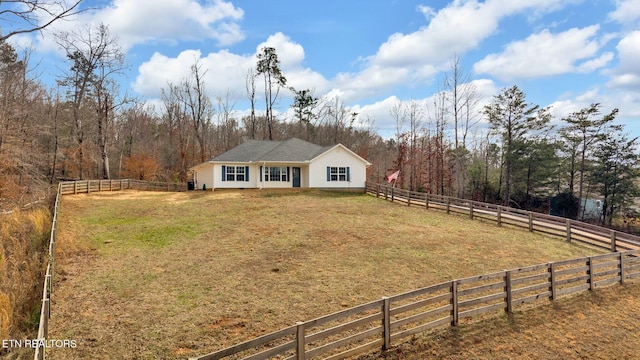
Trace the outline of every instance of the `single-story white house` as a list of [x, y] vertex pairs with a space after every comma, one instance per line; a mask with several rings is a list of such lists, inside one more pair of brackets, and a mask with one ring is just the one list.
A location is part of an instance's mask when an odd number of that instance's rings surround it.
[[372, 164], [342, 144], [323, 147], [297, 138], [283, 141], [250, 140], [234, 148], [192, 168], [196, 189], [237, 188], [307, 188], [362, 190], [365, 188], [366, 168]]

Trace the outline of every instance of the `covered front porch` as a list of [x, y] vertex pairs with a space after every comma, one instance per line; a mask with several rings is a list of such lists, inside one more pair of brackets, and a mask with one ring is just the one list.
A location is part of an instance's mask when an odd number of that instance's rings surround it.
[[257, 188], [309, 188], [309, 167], [307, 164], [273, 163], [266, 162], [259, 165], [258, 172], [258, 177]]

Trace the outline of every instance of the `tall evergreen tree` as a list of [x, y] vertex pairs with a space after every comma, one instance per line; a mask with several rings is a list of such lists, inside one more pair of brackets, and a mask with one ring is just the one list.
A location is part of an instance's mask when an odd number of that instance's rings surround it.
[[600, 194], [603, 198], [602, 211], [602, 221], [603, 225], [611, 226], [613, 218], [626, 206], [630, 204], [639, 193], [637, 182], [639, 175], [638, 169], [637, 138], [630, 139], [625, 135], [621, 133], [621, 127], [615, 131], [607, 133], [594, 150], [595, 164], [593, 172], [593, 177], [599, 188]]
[[509, 206], [511, 199], [512, 184], [511, 182], [513, 167], [517, 154], [517, 143], [525, 140], [527, 135], [546, 127], [551, 118], [550, 112], [548, 108], [543, 108], [526, 102], [524, 92], [520, 90], [516, 85], [510, 88], [505, 89], [499, 94], [495, 96], [493, 102], [485, 107], [483, 112], [490, 124], [492, 130], [501, 136], [503, 145], [505, 169], [505, 182], [504, 195], [502, 199], [504, 205]]
[[257, 56], [258, 60], [257, 65], [257, 74], [264, 76], [266, 112], [266, 116], [268, 131], [268, 136], [269, 140], [273, 140], [273, 125], [274, 121], [273, 108], [279, 94], [280, 88], [285, 86], [287, 81], [280, 68], [280, 63], [275, 48], [271, 47], [263, 47]]
[[304, 127], [305, 140], [311, 140], [311, 133], [313, 130], [313, 125], [312, 121], [318, 117], [314, 112], [315, 107], [318, 105], [319, 98], [313, 96], [312, 91], [308, 89], [298, 90], [290, 86], [290, 90], [294, 93], [294, 99], [291, 107], [294, 111], [294, 115], [299, 127], [298, 132], [302, 135]]
[[[562, 120], [568, 124], [563, 130], [564, 138], [574, 143], [578, 143], [580, 147], [578, 155], [580, 159], [579, 169], [578, 196], [580, 200], [580, 207], [579, 216], [584, 218], [583, 196], [584, 180], [586, 169], [586, 162], [588, 154], [588, 149], [592, 147], [602, 140], [603, 140], [606, 134], [606, 129], [610, 127], [618, 112], [618, 109], [614, 109], [609, 113], [599, 118], [601, 105], [597, 102], [589, 106], [571, 114]], [[569, 187], [573, 189], [573, 183]]]

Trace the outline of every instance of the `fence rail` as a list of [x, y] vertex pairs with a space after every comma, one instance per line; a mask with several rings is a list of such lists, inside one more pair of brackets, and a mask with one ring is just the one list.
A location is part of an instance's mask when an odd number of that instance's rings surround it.
[[566, 218], [474, 201], [399, 189], [384, 185], [367, 183], [366, 192], [377, 197], [394, 202], [404, 203], [408, 206], [420, 206], [429, 209], [445, 211], [449, 213], [468, 215], [470, 219], [481, 219], [494, 222], [499, 226], [505, 224], [520, 227], [554, 236], [559, 236], [570, 242], [575, 241], [613, 252], [617, 251], [640, 250], [640, 236], [630, 234]]
[[187, 191], [186, 184], [180, 184], [156, 182], [150, 182], [135, 180], [125, 179], [123, 180], [91, 180], [60, 182], [57, 187], [48, 252], [48, 261], [45, 274], [41, 309], [37, 339], [39, 340], [34, 355], [34, 360], [40, 360], [44, 359], [45, 353], [45, 340], [48, 338], [49, 322], [51, 315], [51, 296], [53, 288], [53, 279], [55, 259], [55, 248], [57, 236], [58, 212], [60, 205], [60, 197], [63, 195], [108, 191], [115, 191], [128, 189], [158, 191]]
[[607, 254], [536, 265], [454, 280], [378, 300], [295, 325], [206, 355], [191, 359], [210, 360], [228, 357], [247, 359], [266, 359], [276, 356], [286, 359], [307, 359], [320, 356], [326, 359], [339, 359], [377, 349], [388, 350], [392, 342], [432, 329], [458, 325], [460, 320], [503, 311], [509, 313], [519, 307], [619, 283], [640, 277], [640, 237], [558, 217], [478, 202], [403, 190], [376, 184], [366, 184], [367, 193], [393, 201], [403, 202], [410, 206], [417, 206], [468, 215], [472, 219], [495, 221], [499, 225], [508, 224], [613, 251]]
[[124, 180], [92, 180], [61, 182], [60, 185], [60, 192], [62, 195], [108, 191], [115, 191], [128, 189], [152, 191], [170, 191], [172, 192], [187, 191], [187, 185], [180, 183], [152, 182], [136, 180], [126, 179]]
[[458, 325], [460, 320], [503, 311], [509, 313], [526, 304], [536, 303], [624, 282], [629, 279], [640, 278], [640, 249], [535, 265], [449, 281], [378, 300], [295, 325], [215, 352], [191, 359], [211, 360], [229, 357], [248, 359], [267, 359], [277, 355], [286, 359], [308, 359], [318, 356], [328, 359], [339, 359], [369, 351], [376, 348], [389, 349], [392, 342], [432, 329]]

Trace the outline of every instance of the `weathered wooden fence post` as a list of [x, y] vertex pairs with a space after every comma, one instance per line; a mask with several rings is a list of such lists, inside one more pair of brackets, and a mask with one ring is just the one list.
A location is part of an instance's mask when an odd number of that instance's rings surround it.
[[499, 204], [497, 207], [497, 225], [500, 226], [502, 225], [502, 208]]
[[[46, 299], [48, 299], [49, 300], [47, 308], [47, 317], [50, 318], [51, 316], [50, 301], [52, 290], [52, 276], [51, 274], [47, 274], [46, 276], [45, 274], [45, 283], [47, 283], [46, 292]], [[50, 272], [52, 268], [50, 266]]]
[[472, 201], [470, 201], [469, 204], [469, 211], [470, 219], [473, 220], [474, 218], [474, 206]]
[[556, 300], [557, 298], [556, 280], [555, 277], [555, 267], [556, 267], [555, 263], [550, 263], [548, 270], [549, 272], [550, 270], [550, 278], [551, 296], [551, 300]]
[[571, 242], [571, 221], [572, 220], [568, 219], [566, 221], [566, 238], [568, 242]]
[[391, 339], [391, 330], [390, 326], [391, 322], [390, 311], [390, 297], [382, 297], [383, 302], [382, 306], [383, 318], [382, 322], [383, 330], [383, 351], [387, 350], [391, 347], [390, 343]]
[[396, 188], [392, 187], [391, 190], [391, 202], [394, 202], [394, 198], [395, 196], [394, 189]]
[[511, 279], [512, 275], [510, 270], [505, 270], [505, 280], [506, 302], [507, 302], [506, 311], [507, 313], [511, 314], [513, 310], [512, 305], [512, 292]]
[[620, 267], [619, 265], [620, 271], [620, 284], [624, 284], [625, 273], [624, 268], [625, 257], [623, 252], [621, 252], [619, 253], [619, 257]]
[[449, 214], [450, 212], [450, 197], [446, 197], [446, 213]]
[[595, 286], [594, 281], [595, 283], [594, 271], [594, 267], [592, 257], [588, 257], [588, 272], [589, 290], [591, 291], [595, 290]]
[[528, 215], [529, 229], [530, 232], [533, 232], [533, 213], [530, 211]]
[[451, 325], [453, 326], [457, 326], [459, 321], [458, 297], [458, 293], [457, 288], [458, 287], [457, 280], [453, 280], [450, 287], [451, 291], [452, 316], [452, 320]]
[[296, 359], [299, 360], [305, 360], [306, 355], [305, 352], [305, 331], [304, 322], [297, 322], [296, 325], [296, 340], [297, 344], [296, 349]]
[[611, 237], [611, 252], [616, 252], [616, 232], [615, 230], [611, 230], [610, 239]]

